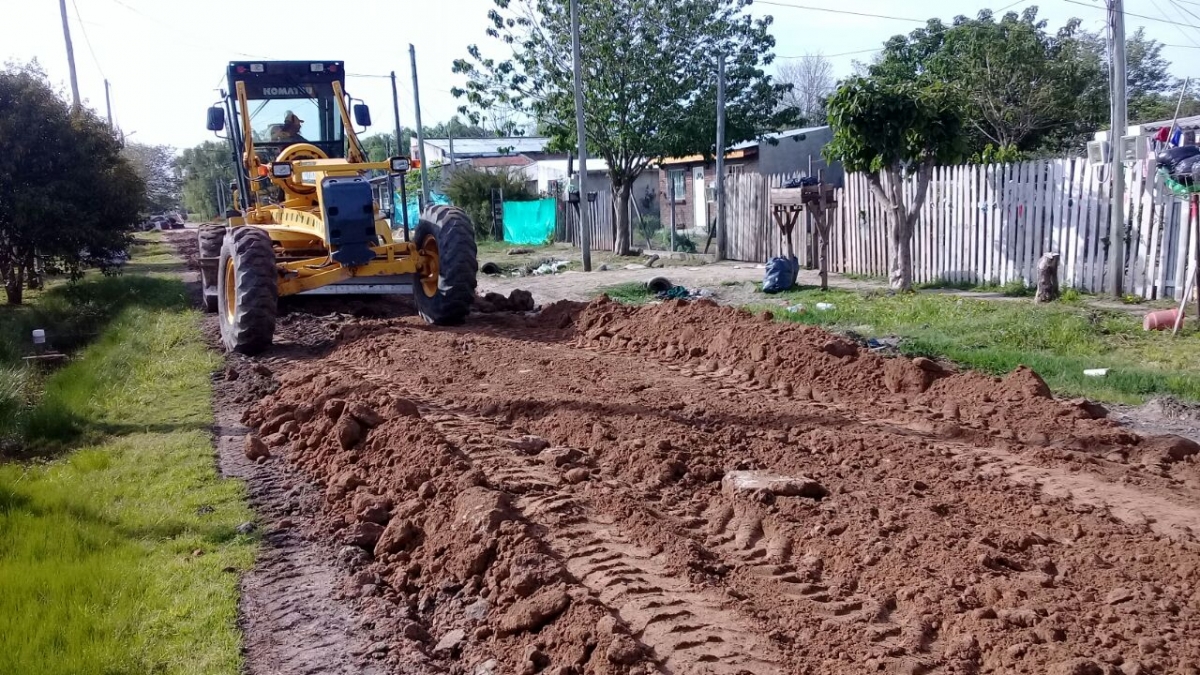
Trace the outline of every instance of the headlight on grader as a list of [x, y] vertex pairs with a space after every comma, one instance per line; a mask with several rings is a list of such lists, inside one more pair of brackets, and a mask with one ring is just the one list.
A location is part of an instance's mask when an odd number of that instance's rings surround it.
[[394, 157], [390, 159], [391, 171], [395, 173], [404, 173], [410, 170], [411, 166], [411, 163], [409, 159], [404, 157]]
[[271, 165], [271, 173], [273, 177], [282, 179], [291, 177], [293, 170], [292, 164], [289, 162], [273, 162]]

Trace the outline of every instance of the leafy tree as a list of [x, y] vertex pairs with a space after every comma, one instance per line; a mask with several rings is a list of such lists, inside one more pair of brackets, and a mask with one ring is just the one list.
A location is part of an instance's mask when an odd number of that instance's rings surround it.
[[800, 59], [783, 62], [778, 68], [777, 79], [782, 83], [791, 85], [791, 90], [781, 97], [781, 105], [793, 108], [806, 125], [816, 126], [826, 124], [826, 103], [829, 96], [833, 93], [835, 86], [832, 63], [820, 53], [806, 55]]
[[0, 275], [10, 304], [21, 304], [25, 285], [35, 268], [35, 259], [40, 259], [49, 269], [61, 269], [76, 277], [87, 265], [105, 265], [112, 255], [126, 247], [144, 201], [144, 187], [134, 168], [122, 157], [120, 144], [106, 124], [90, 111], [73, 109], [51, 86], [35, 62], [24, 66], [10, 65], [0, 72]]
[[[1182, 82], [1170, 74], [1170, 62], [1162, 56], [1163, 44], [1146, 36], [1144, 28], [1140, 27], [1126, 38], [1126, 61], [1128, 108], [1128, 117], [1131, 122], [1147, 122], [1169, 119], [1174, 115]], [[1087, 33], [1085, 37], [1094, 56], [1103, 63], [1104, 72], [1108, 72], [1108, 53], [1104, 35], [1099, 33]], [[1183, 100], [1180, 115], [1185, 116], [1200, 113], [1200, 102], [1194, 92]], [[1107, 98], [1109, 82], [1105, 73], [1102, 88]], [[1107, 106], [1100, 112], [1105, 117], [1103, 126], [1107, 126]]]
[[150, 145], [129, 143], [122, 149], [122, 154], [129, 162], [146, 187], [146, 202], [144, 208], [150, 213], [159, 213], [178, 208], [181, 203], [181, 181], [174, 148], [163, 145]]
[[471, 168], [462, 168], [452, 173], [444, 186], [446, 195], [451, 199], [453, 203], [466, 211], [475, 225], [477, 238], [490, 238], [492, 231], [491, 195], [493, 189], [502, 189], [505, 201], [524, 201], [538, 198], [528, 188], [522, 176], [504, 168], [494, 171], [482, 171]]
[[182, 191], [182, 200], [185, 207], [189, 212], [200, 214], [203, 218], [211, 218], [220, 214], [218, 195], [219, 191], [227, 201], [231, 195], [229, 186], [235, 177], [231, 152], [225, 141], [207, 141], [197, 146], [184, 150], [176, 162], [183, 176]]
[[[939, 82], [922, 79], [912, 82], [895, 83], [881, 78], [854, 77], [843, 83], [829, 100], [829, 114], [834, 134], [832, 142], [825, 149], [827, 158], [842, 161], [847, 171], [866, 173], [872, 193], [884, 206], [891, 244], [890, 285], [893, 290], [908, 291], [912, 288], [911, 242], [914, 226], [925, 199], [934, 165], [961, 161], [965, 154], [965, 130], [960, 97], [953, 88]], [[914, 174], [917, 186], [910, 204], [904, 204], [904, 178]]]
[[1048, 32], [1046, 21], [1037, 19], [1037, 8], [1031, 5], [1020, 14], [1008, 11], [998, 22], [990, 10], [980, 11], [976, 19], [957, 16], [949, 27], [936, 18], [906, 36], [895, 36], [886, 43], [881, 56], [869, 69], [870, 76], [895, 84], [926, 76], [946, 83], [963, 91], [970, 153], [982, 154], [988, 145], [1005, 154], [1057, 151], [1080, 145], [1107, 117], [1106, 71], [1093, 47], [1091, 37], [1079, 30], [1079, 19], [1072, 19], [1056, 32]]
[[[663, 157], [715, 153], [717, 62], [722, 54], [726, 59], [726, 136], [731, 145], [783, 126], [795, 118], [794, 110], [778, 108], [778, 100], [790, 87], [777, 84], [762, 68], [772, 62], [771, 16], [756, 20], [745, 10], [751, 0], [696, 0], [683, 4], [653, 0], [583, 0], [580, 4], [584, 107], [589, 154], [605, 159], [618, 204], [615, 252], [628, 255], [630, 248], [629, 203], [633, 181], [654, 161]], [[493, 59], [473, 44], [468, 50], [469, 58], [455, 61], [453, 71], [466, 76], [465, 86], [452, 89], [465, 103], [460, 109], [475, 124], [494, 110], [511, 110], [531, 116], [554, 139], [557, 148], [568, 149], [576, 136], [569, 4], [567, 0], [495, 0], [487, 33], [511, 50], [509, 58]]]

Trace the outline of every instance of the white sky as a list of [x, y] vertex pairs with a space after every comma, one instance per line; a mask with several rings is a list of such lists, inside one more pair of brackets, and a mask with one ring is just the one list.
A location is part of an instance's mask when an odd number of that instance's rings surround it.
[[[462, 81], [450, 71], [453, 59], [464, 57], [468, 44], [498, 45], [484, 34], [491, 0], [67, 0], [81, 95], [93, 107], [104, 112], [104, 76], [111, 81], [113, 111], [119, 125], [138, 142], [190, 146], [212, 137], [204, 128], [205, 109], [218, 98], [226, 62], [252, 56], [282, 60], [344, 60], [348, 73], [383, 74], [396, 70], [400, 86], [400, 116], [406, 126], [414, 125], [408, 43], [415, 44], [419, 66], [423, 120], [427, 126], [451, 117], [459, 104], [448, 91]], [[780, 6], [790, 4], [919, 19], [938, 16], [947, 21], [957, 14], [973, 15], [982, 7], [1021, 9], [1036, 3], [1055, 30], [1072, 15], [1084, 20], [1085, 29], [1101, 30], [1105, 14], [1102, 0], [1077, 0], [1092, 8], [1062, 0], [987, 3], [974, 0], [925, 0], [918, 2], [876, 0], [758, 0], [753, 13], [775, 16], [776, 53], [782, 58], [818, 51], [830, 56], [839, 77], [850, 73], [853, 59], [866, 60], [889, 36], [915, 29], [923, 23], [834, 13]], [[52, 0], [0, 0], [0, 58], [24, 61], [36, 57], [54, 81], [67, 90], [68, 74], [58, 4]], [[1175, 24], [1128, 16], [1128, 31], [1145, 24], [1148, 35], [1172, 46], [1164, 50], [1177, 76], [1198, 75], [1193, 64], [1200, 60], [1200, 5], [1193, 0], [1126, 0], [1126, 12], [1170, 19]], [[390, 83], [386, 78], [351, 78], [347, 90], [371, 105], [376, 132], [393, 128]]]

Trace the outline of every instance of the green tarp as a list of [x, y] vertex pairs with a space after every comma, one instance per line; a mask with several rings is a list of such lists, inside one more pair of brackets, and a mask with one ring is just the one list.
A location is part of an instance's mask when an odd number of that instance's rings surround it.
[[555, 200], [551, 198], [535, 201], [503, 202], [503, 229], [504, 241], [515, 244], [538, 245], [547, 243], [552, 237], [555, 226]]

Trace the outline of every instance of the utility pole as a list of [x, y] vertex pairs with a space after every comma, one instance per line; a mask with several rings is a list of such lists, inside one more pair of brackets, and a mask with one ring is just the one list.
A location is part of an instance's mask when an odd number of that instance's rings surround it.
[[578, 0], [570, 0], [573, 61], [574, 93], [578, 143], [579, 167], [578, 179], [580, 196], [580, 207], [579, 211], [581, 232], [580, 236], [582, 257], [584, 271], [591, 272], [590, 225], [590, 210], [588, 201], [586, 160], [587, 156], [582, 79], [579, 14]]
[[409, 47], [412, 75], [415, 112], [415, 121], [417, 129], [418, 143], [418, 149], [420, 157], [421, 197], [422, 210], [429, 204], [429, 187], [427, 171], [428, 163], [426, 154], [421, 116], [417, 69], [414, 45], [410, 43]]
[[1125, 184], [1123, 157], [1121, 151], [1121, 138], [1127, 131], [1127, 98], [1126, 45], [1125, 38], [1123, 0], [1108, 0], [1111, 43], [1110, 50], [1112, 105], [1111, 109], [1112, 197], [1108, 252], [1109, 258], [1109, 291], [1118, 298], [1122, 293], [1124, 262], [1124, 200]]
[[447, 124], [447, 129], [451, 172], [452, 171], [456, 170], [456, 158], [454, 148], [454, 143], [453, 128], [452, 126], [454, 118]]
[[80, 98], [72, 42], [70, 34], [69, 24], [65, 0], [59, 0], [60, 8], [70, 76], [70, 81], [73, 99], [73, 110], [78, 111], [80, 107]]
[[395, 126], [395, 142], [397, 150], [396, 156], [407, 156], [409, 153], [402, 147], [401, 130], [401, 125], [398, 104], [398, 93], [396, 75], [394, 69], [390, 75], [393, 99], [393, 107]]
[[111, 132], [114, 127], [110, 94], [110, 82], [106, 79], [104, 80], [105, 90], [105, 97], [108, 122]]
[[718, 64], [717, 110], [716, 166], [715, 187], [717, 206], [716, 232], [717, 246], [716, 259], [720, 261], [726, 258], [725, 196], [724, 189], [725, 120], [725, 55], [720, 53]]

